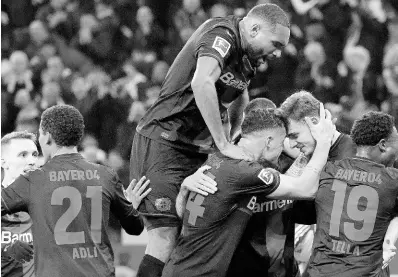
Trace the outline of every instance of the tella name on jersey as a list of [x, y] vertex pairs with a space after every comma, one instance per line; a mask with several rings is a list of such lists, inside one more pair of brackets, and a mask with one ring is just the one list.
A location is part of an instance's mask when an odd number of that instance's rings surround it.
[[359, 246], [357, 245], [353, 245], [347, 242], [343, 241], [336, 240], [332, 239], [333, 247], [332, 251], [339, 253], [348, 254], [352, 254], [356, 256], [358, 256], [360, 255]]

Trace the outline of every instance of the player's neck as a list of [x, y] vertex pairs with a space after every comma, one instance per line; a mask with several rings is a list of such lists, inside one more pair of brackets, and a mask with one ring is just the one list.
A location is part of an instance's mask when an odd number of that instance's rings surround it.
[[333, 134], [332, 145], [336, 142], [339, 137], [341, 133], [336, 130], [334, 136]]
[[240, 38], [241, 44], [241, 46], [243, 50], [243, 52], [246, 52], [247, 43], [245, 37], [245, 33], [246, 33], [244, 20], [241, 20], [238, 25]]
[[51, 158], [55, 157], [56, 156], [68, 154], [71, 154], [78, 153], [77, 148], [78, 147], [74, 146], [72, 147], [62, 147], [58, 148], [55, 152], [51, 154]]
[[13, 175], [5, 173], [4, 176], [4, 178], [2, 182], [2, 186], [5, 187], [7, 187], [17, 178], [13, 177], [11, 176]]

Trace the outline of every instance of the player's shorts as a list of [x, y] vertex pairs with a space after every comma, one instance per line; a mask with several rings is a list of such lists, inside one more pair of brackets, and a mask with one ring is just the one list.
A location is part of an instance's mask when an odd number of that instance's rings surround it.
[[152, 190], [139, 206], [138, 210], [144, 217], [144, 221], [145, 227], [149, 230], [161, 227], [177, 227], [181, 225], [180, 219], [177, 216], [175, 204], [176, 198], [179, 192], [180, 186], [185, 178], [195, 172], [207, 159], [207, 154], [203, 154], [177, 149], [144, 136], [136, 133], [132, 147], [130, 163], [130, 179], [134, 179], [138, 180], [143, 176], [150, 180], [149, 186]]

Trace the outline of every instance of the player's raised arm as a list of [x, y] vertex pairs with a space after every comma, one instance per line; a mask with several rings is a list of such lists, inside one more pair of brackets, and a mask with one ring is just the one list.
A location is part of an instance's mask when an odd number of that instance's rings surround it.
[[210, 56], [202, 56], [198, 58], [197, 65], [191, 84], [196, 103], [207, 126], [211, 134], [218, 149], [225, 155], [233, 158], [242, 159], [249, 159], [243, 151], [232, 144], [228, 141], [224, 131], [221, 119], [218, 97], [215, 85], [216, 82], [220, 76], [221, 72], [221, 68], [217, 59]]
[[[138, 215], [138, 213], [131, 203], [127, 200], [124, 194], [123, 185], [115, 173], [114, 178], [114, 193], [111, 204], [111, 210], [118, 219], [121, 225], [126, 232], [131, 235], [139, 235], [143, 230], [143, 224]], [[141, 185], [144, 179], [141, 179], [138, 185], [142, 186]]]
[[10, 214], [23, 211], [28, 213], [28, 207], [30, 192], [30, 188], [31, 184], [25, 176], [21, 175], [12, 183], [8, 187], [2, 188], [1, 193], [1, 215]]

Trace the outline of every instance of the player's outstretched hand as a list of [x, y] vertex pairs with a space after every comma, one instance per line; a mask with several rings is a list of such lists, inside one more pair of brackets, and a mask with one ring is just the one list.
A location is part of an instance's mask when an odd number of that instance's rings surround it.
[[310, 129], [312, 135], [317, 142], [318, 143], [331, 144], [335, 133], [336, 129], [335, 125], [332, 119], [331, 113], [327, 110], [325, 110], [323, 105], [324, 104], [320, 103], [320, 115], [319, 121], [314, 118], [312, 118], [306, 117], [305, 120]]
[[5, 248], [5, 249], [3, 253], [5, 253], [2, 255], [11, 257], [17, 261], [22, 262], [26, 262], [30, 261], [33, 257], [33, 246], [23, 241], [17, 240], [15, 242]]
[[211, 168], [210, 166], [206, 165], [200, 168], [193, 174], [184, 179], [184, 180], [181, 186], [181, 189], [183, 189], [195, 192], [200, 194], [206, 196], [210, 193], [213, 194], [217, 191], [217, 183], [211, 178], [204, 173], [207, 170]]
[[145, 188], [146, 189], [150, 182], [150, 180], [146, 180], [146, 177], [144, 176], [137, 182], [134, 178], [131, 182], [129, 186], [125, 191], [124, 189], [124, 194], [127, 200], [131, 202], [135, 210], [136, 209], [137, 209], [143, 199], [149, 194], [152, 189], [150, 188], [144, 192]]
[[250, 161], [254, 160], [253, 157], [249, 156], [248, 153], [244, 152], [244, 150], [240, 147], [230, 143], [228, 143], [223, 149], [219, 149], [222, 154], [233, 159], [240, 159]]
[[391, 261], [395, 256], [397, 251], [397, 248], [393, 245], [395, 244], [390, 244], [386, 242], [384, 242], [383, 245], [383, 269], [386, 268]]

